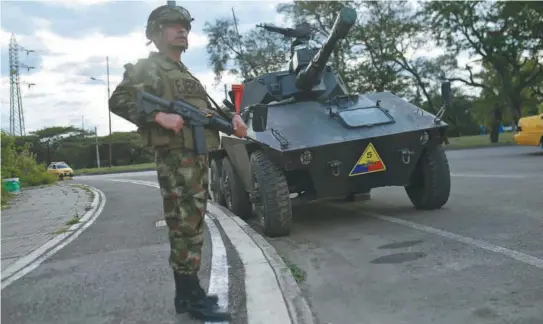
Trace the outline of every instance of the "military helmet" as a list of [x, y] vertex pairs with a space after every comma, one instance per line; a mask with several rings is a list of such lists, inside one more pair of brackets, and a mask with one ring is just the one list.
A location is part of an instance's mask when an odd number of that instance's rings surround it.
[[191, 28], [191, 23], [194, 19], [186, 9], [180, 6], [175, 6], [163, 5], [153, 10], [149, 16], [147, 24], [146, 33], [146, 38], [151, 39], [152, 35], [159, 31], [163, 25], [174, 23], [182, 23], [189, 32]]

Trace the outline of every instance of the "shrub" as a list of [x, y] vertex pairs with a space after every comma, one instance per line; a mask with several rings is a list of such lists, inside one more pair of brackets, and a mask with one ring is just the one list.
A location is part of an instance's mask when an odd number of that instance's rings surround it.
[[1, 207], [3, 208], [9, 204], [9, 200], [12, 198], [12, 194], [11, 194], [5, 190], [3, 184], [0, 188], [1, 188]]
[[2, 132], [1, 137], [2, 154], [1, 158], [2, 186], [3, 188], [3, 180], [9, 178], [19, 178], [21, 186], [33, 186], [53, 183], [57, 181], [57, 177], [47, 173], [45, 165], [36, 163], [35, 154], [31, 153], [29, 144], [28, 143], [21, 147], [16, 147], [14, 138]]

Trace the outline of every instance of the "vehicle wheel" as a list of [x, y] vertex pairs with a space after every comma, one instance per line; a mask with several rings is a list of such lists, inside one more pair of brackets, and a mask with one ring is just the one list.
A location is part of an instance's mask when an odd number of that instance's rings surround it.
[[253, 188], [253, 206], [264, 234], [270, 237], [286, 236], [290, 233], [292, 218], [292, 213], [290, 197], [288, 186], [285, 176], [282, 170], [269, 160], [262, 151], [255, 151], [251, 156], [250, 161], [250, 165]]
[[412, 183], [405, 188], [408, 196], [411, 201], [416, 208], [425, 210], [438, 209], [445, 205], [449, 198], [451, 185], [449, 164], [443, 146], [439, 146], [426, 150], [423, 154], [412, 176]]
[[210, 191], [212, 200], [218, 204], [226, 207], [226, 201], [221, 189], [221, 165], [222, 160], [212, 160], [210, 166]]
[[222, 162], [221, 178], [220, 185], [220, 190], [224, 196], [226, 206], [230, 211], [244, 220], [249, 218], [252, 214], [252, 207], [249, 199], [249, 195], [245, 190], [241, 181], [234, 170], [229, 158], [225, 157]]

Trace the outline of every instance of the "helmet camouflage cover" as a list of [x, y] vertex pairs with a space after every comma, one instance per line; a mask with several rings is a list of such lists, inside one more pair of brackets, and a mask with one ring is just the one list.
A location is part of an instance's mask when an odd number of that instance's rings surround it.
[[165, 25], [169, 24], [178, 23], [182, 24], [189, 32], [191, 28], [191, 23], [194, 19], [191, 17], [189, 12], [184, 8], [180, 6], [170, 6], [166, 5], [157, 8], [152, 11], [148, 19], [146, 31], [146, 37], [149, 39]]

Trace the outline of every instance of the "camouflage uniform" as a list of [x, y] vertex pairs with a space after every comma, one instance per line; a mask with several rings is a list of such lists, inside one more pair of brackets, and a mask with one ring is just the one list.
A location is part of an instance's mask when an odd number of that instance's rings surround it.
[[[210, 110], [210, 105], [204, 88], [200, 82], [192, 76], [183, 63], [174, 61], [162, 53], [152, 52], [147, 59], [141, 59], [135, 64], [126, 64], [122, 82], [118, 85], [109, 100], [110, 110], [115, 114], [137, 125], [145, 145], [154, 149], [159, 183], [161, 190], [165, 219], [168, 227], [171, 250], [169, 262], [173, 270], [176, 281], [176, 308], [182, 308], [178, 303], [180, 298], [189, 298], [179, 296], [187, 286], [192, 286], [202, 298], [203, 290], [196, 284], [197, 273], [200, 268], [204, 218], [208, 196], [208, 164], [207, 155], [196, 155], [193, 149], [193, 142], [191, 128], [186, 126], [177, 134], [170, 130], [160, 127], [154, 120], [154, 115], [142, 120], [136, 109], [135, 95], [134, 89], [141, 89], [167, 100], [174, 100], [179, 97], [201, 109]], [[148, 27], [153, 24], [152, 18], [153, 14], [159, 13], [162, 20], [175, 19], [179, 16], [178, 10], [164, 6], [158, 8], [151, 14]], [[205, 129], [206, 149], [211, 150], [218, 147], [220, 142], [218, 131]], [[217, 296], [206, 296], [207, 300], [216, 303]], [[148, 31], [147, 37], [151, 38]]]
[[[165, 55], [154, 52], [146, 59], [139, 60], [135, 65], [125, 64], [126, 71], [122, 81], [115, 90], [110, 99], [110, 107], [112, 112], [139, 125], [138, 130], [145, 144], [155, 150], [158, 178], [162, 194], [165, 217], [170, 233], [171, 250], [170, 263], [173, 269], [179, 273], [190, 274], [197, 273], [200, 266], [200, 254], [203, 241], [203, 220], [208, 194], [208, 164], [206, 155], [196, 156], [193, 150], [193, 141], [190, 127], [185, 127], [176, 135], [170, 130], [164, 129], [151, 120], [140, 122], [136, 109], [131, 87], [142, 88], [149, 92], [170, 101], [180, 97], [199, 108], [209, 108], [204, 88], [199, 81], [189, 74], [185, 66], [179, 62], [174, 62]], [[217, 148], [219, 144], [219, 132], [205, 129], [207, 149]]]

